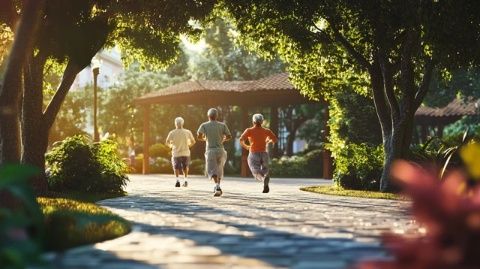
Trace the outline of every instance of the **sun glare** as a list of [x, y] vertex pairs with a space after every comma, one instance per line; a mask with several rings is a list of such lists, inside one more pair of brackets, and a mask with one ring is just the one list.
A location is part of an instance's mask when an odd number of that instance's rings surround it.
[[206, 49], [207, 45], [204, 39], [201, 39], [197, 42], [192, 42], [185, 36], [181, 36], [181, 40], [184, 46], [189, 50], [195, 52], [201, 52]]

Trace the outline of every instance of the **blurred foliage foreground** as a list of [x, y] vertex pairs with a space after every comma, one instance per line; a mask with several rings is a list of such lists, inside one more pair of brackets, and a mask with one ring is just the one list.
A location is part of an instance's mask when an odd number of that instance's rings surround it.
[[42, 264], [41, 255], [43, 251], [59, 251], [84, 244], [88, 244], [118, 237], [124, 235], [130, 231], [130, 224], [125, 220], [94, 204], [63, 198], [36, 198], [29, 183], [30, 177], [38, 175], [37, 169], [25, 166], [5, 166], [0, 169], [0, 268], [24, 268], [32, 264]]
[[434, 166], [405, 161], [397, 161], [392, 168], [392, 176], [401, 187], [404, 193], [412, 198], [412, 212], [415, 218], [421, 226], [419, 235], [413, 237], [396, 234], [385, 234], [383, 241], [395, 259], [366, 261], [359, 264], [356, 268], [363, 269], [408, 269], [412, 268], [433, 269], [467, 269], [480, 268], [480, 257], [478, 253], [480, 246], [480, 177], [480, 144], [472, 140], [458, 149], [461, 164], [447, 169], [448, 163], [439, 169]]

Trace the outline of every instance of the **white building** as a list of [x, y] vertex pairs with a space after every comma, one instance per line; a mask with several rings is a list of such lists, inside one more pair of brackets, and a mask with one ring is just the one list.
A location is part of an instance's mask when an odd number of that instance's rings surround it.
[[[97, 83], [98, 83], [99, 88], [105, 89], [113, 85], [117, 80], [119, 75], [123, 73], [124, 69], [122, 61], [120, 52], [118, 48], [111, 48], [113, 49], [103, 50], [95, 55], [94, 60], [99, 63], [99, 74]], [[92, 67], [88, 66], [79, 73], [76, 78], [70, 90], [75, 90], [80, 89], [93, 84], [93, 80]]]

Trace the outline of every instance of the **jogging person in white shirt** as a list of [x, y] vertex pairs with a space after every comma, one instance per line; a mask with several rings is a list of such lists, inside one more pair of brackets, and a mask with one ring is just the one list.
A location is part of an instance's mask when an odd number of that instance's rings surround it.
[[224, 175], [224, 168], [227, 158], [227, 153], [224, 148], [223, 143], [231, 139], [232, 136], [227, 126], [222, 122], [217, 121], [218, 115], [217, 109], [211, 107], [207, 113], [209, 121], [201, 124], [197, 132], [197, 139], [200, 141], [206, 141], [206, 151], [205, 153], [206, 165], [208, 177], [212, 179], [215, 183], [214, 192], [214, 196], [222, 196], [222, 191], [220, 185], [221, 180]]
[[175, 125], [176, 129], [170, 131], [166, 139], [166, 143], [172, 150], [172, 164], [173, 168], [176, 178], [176, 182], [175, 187], [180, 187], [179, 175], [183, 173], [184, 178], [184, 182], [183, 186], [186, 187], [188, 186], [187, 178], [188, 176], [190, 160], [190, 149], [195, 143], [195, 139], [191, 131], [183, 128], [184, 123], [184, 119], [181, 117], [177, 117], [175, 120]]

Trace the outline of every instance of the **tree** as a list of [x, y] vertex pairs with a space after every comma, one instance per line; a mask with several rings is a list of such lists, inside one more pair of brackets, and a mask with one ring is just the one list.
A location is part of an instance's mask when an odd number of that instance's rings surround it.
[[28, 0], [24, 4], [24, 15], [17, 21], [11, 21], [14, 17], [14, 8], [13, 3], [6, 1], [1, 2], [2, 10], [0, 18], [5, 20], [11, 25], [7, 25], [12, 29], [15, 29], [15, 36], [11, 51], [8, 58], [0, 90], [0, 163], [15, 162], [19, 160], [20, 138], [19, 132], [20, 127], [19, 116], [19, 107], [21, 95], [21, 74], [24, 67], [24, 63], [30, 58], [30, 53], [33, 49], [39, 26], [39, 22], [44, 10], [45, 1]]
[[[44, 156], [48, 142], [48, 133], [77, 74], [85, 67], [89, 65], [92, 58], [99, 50], [116, 42], [124, 49], [129, 51], [125, 54], [127, 62], [131, 62], [135, 59], [143, 63], [148, 63], [159, 66], [172, 61], [177, 55], [179, 41], [179, 33], [194, 34], [196, 30], [188, 23], [192, 20], [200, 20], [206, 16], [213, 7], [213, 1], [180, 2], [176, 1], [146, 1], [139, 5], [138, 1], [129, 0], [123, 1], [68, 1], [54, 0], [47, 3], [45, 13], [39, 24], [40, 37], [31, 48], [23, 50], [23, 55], [29, 56], [23, 76], [24, 82], [22, 112], [22, 141], [23, 145], [22, 162], [32, 164], [44, 169], [45, 161]], [[46, 63], [49, 58], [66, 63], [61, 82], [48, 105], [43, 109], [43, 79]], [[9, 130], [1, 134], [3, 139], [2, 152], [13, 154], [12, 161], [17, 161], [19, 149], [7, 145], [18, 144], [19, 135]], [[27, 13], [28, 9], [15, 1], [3, 0], [11, 6], [16, 16], [9, 17], [34, 18]], [[37, 180], [37, 190], [44, 191], [46, 187], [45, 180]], [[12, 102], [14, 97], [6, 96], [1, 101]], [[13, 88], [18, 92], [23, 92], [18, 82]], [[16, 68], [15, 76], [20, 77], [22, 69]], [[15, 55], [15, 48], [18, 38], [16, 38], [11, 54]], [[18, 113], [12, 116], [18, 121]], [[18, 62], [24, 63], [20, 58]]]
[[412, 136], [414, 113], [422, 102], [430, 86], [432, 74], [436, 67], [440, 70], [477, 63], [479, 58], [479, 20], [480, 2], [464, 0], [458, 1], [372, 0], [368, 1], [342, 0], [309, 1], [303, 0], [246, 0], [242, 1], [230, 0], [223, 0], [221, 6], [228, 12], [242, 36], [244, 45], [268, 55], [278, 51], [283, 60], [287, 63], [293, 82], [305, 93], [318, 98], [320, 91], [328, 98], [328, 91], [336, 91], [344, 89], [343, 85], [354, 85], [362, 92], [367, 86], [375, 104], [376, 112], [381, 127], [383, 144], [385, 155], [380, 187], [382, 191], [390, 190], [389, 177], [390, 165], [395, 159], [406, 157]]
[[200, 52], [190, 51], [185, 47], [185, 52], [189, 59], [187, 74], [194, 79], [213, 80], [224, 80], [228, 81], [237, 80], [253, 80], [263, 78], [277, 73], [284, 72], [284, 65], [277, 57], [270, 60], [266, 60], [253, 53], [241, 48], [236, 42], [235, 37], [235, 29], [223, 19], [217, 17], [209, 23], [205, 25], [204, 32], [202, 36], [205, 43], [205, 49]]

